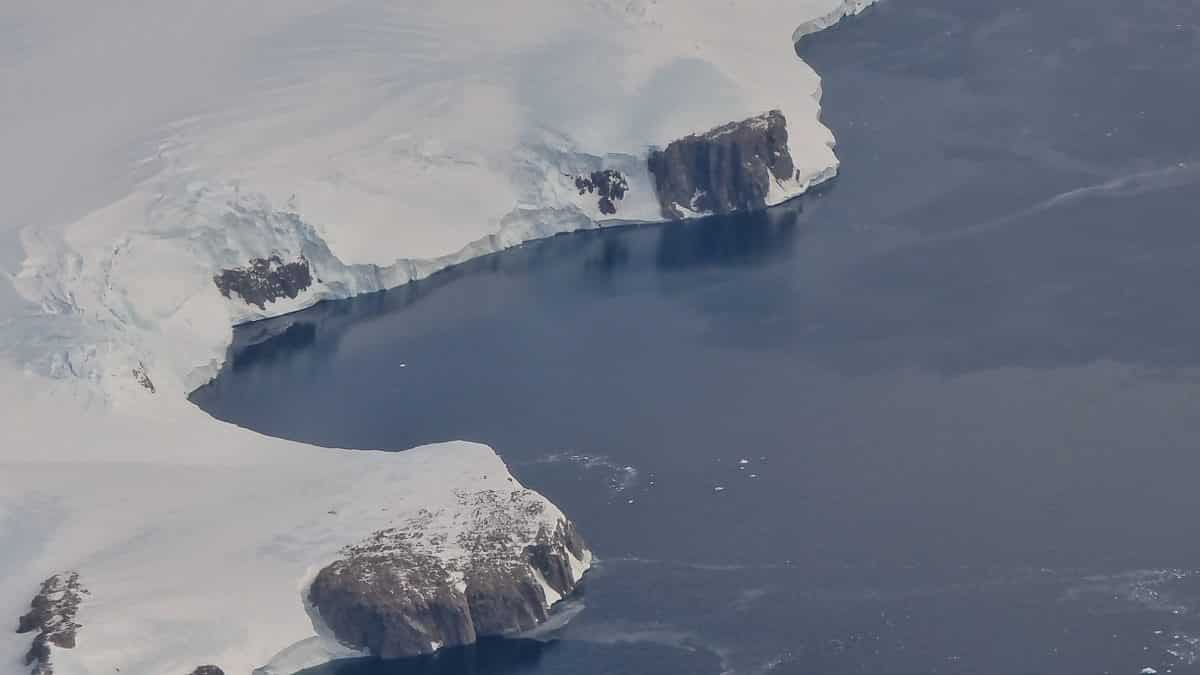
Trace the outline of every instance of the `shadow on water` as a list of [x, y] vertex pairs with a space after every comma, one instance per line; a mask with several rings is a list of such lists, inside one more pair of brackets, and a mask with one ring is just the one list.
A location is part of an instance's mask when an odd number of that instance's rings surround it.
[[754, 266], [789, 257], [800, 233], [800, 218], [805, 202], [831, 189], [826, 187], [810, 195], [794, 200], [781, 208], [731, 217], [719, 217], [690, 222], [673, 223], [661, 229], [656, 248], [654, 261], [656, 269], [664, 273], [708, 267], [723, 268]]
[[443, 650], [434, 655], [386, 661], [371, 658], [342, 660], [302, 671], [297, 675], [507, 675], [537, 671], [541, 666], [545, 657], [556, 649], [558, 643], [519, 639], [484, 638], [474, 645]]
[[[512, 279], [534, 279], [535, 284], [551, 274], [558, 289], [570, 288], [584, 293], [612, 293], [616, 279], [653, 273], [669, 288], [671, 276], [693, 271], [759, 266], [788, 258], [802, 232], [803, 204], [833, 189], [830, 183], [786, 205], [766, 211], [652, 225], [620, 227], [583, 234], [560, 235], [458, 265], [395, 289], [317, 305], [304, 311], [238, 327], [229, 351], [225, 371], [243, 374], [253, 371], [308, 370], [315, 374], [322, 371], [348, 331], [360, 325], [407, 310], [462, 280], [496, 277]], [[193, 393], [193, 400], [202, 406], [217, 397], [222, 386], [220, 377]]]
[[233, 372], [241, 372], [257, 363], [270, 364], [287, 359], [288, 355], [314, 348], [317, 336], [317, 322], [305, 320], [281, 321], [276, 333], [256, 335], [256, 341], [242, 341], [230, 354], [230, 366]]
[[586, 672], [590, 675], [616, 675], [712, 672], [719, 665], [714, 656], [688, 650], [652, 645], [606, 645], [575, 641], [546, 641], [510, 638], [483, 638], [474, 645], [441, 650], [436, 655], [386, 661], [370, 658], [337, 661], [302, 671], [296, 675], [518, 675], [528, 673], [565, 673]]

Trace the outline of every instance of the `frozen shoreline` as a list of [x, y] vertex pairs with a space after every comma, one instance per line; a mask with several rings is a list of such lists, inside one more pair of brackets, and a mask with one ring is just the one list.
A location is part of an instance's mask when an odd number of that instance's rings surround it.
[[[346, 26], [256, 25], [255, 40], [314, 39], [313, 31], [336, 43], [310, 72], [292, 73], [300, 56], [284, 50], [274, 67], [290, 76], [286, 88], [235, 82], [248, 90], [224, 111], [170, 120], [148, 154], [121, 177], [129, 186], [120, 196], [66, 223], [33, 224], [0, 218], [0, 237], [19, 258], [3, 268], [17, 292], [0, 292], [0, 308], [19, 316], [0, 329], [0, 354], [25, 369], [56, 379], [80, 380], [105, 405], [137, 408], [148, 394], [130, 372], [145, 372], [159, 395], [182, 397], [217, 373], [235, 324], [297, 311], [317, 302], [400, 286], [466, 260], [558, 233], [613, 224], [663, 219], [646, 163], [647, 149], [775, 109], [785, 114], [795, 178], [770, 182], [767, 204], [785, 202], [837, 173], [833, 135], [820, 123], [820, 79], [791, 49], [785, 32], [775, 41], [762, 39], [763, 31], [782, 22], [797, 26], [796, 36], [820, 29], [867, 6], [865, 0], [772, 0], [731, 8], [716, 2], [704, 12], [681, 0], [656, 2], [606, 0], [566, 9], [548, 0], [525, 0], [545, 25], [513, 25], [512, 11], [491, 18], [441, 3], [437, 9], [383, 10], [353, 3], [358, 13], [327, 18], [382, 21], [380, 41], [411, 32], [441, 49], [470, 51], [444, 65], [432, 64], [421, 46], [383, 44], [362, 63], [343, 53]], [[270, 257], [310, 262], [315, 279], [302, 293], [259, 306], [220, 297], [212, 275]], [[616, 215], [600, 213], [594, 195], [578, 193], [573, 177], [603, 168], [620, 171], [629, 185]], [[485, 47], [462, 36], [487, 18], [506, 28], [504, 41]], [[576, 73], [592, 70], [597, 57], [612, 61], [602, 91]], [[395, 66], [421, 59], [421, 68]]]
[[[161, 17], [32, 9], [15, 17], [14, 67], [0, 72], [5, 90], [25, 92], [3, 137], [12, 149], [0, 173], [18, 197], [0, 213], [0, 426], [0, 569], [0, 616], [22, 616], [42, 579], [76, 570], [90, 593], [80, 607], [78, 646], [53, 650], [55, 673], [175, 673], [213, 662], [232, 674], [250, 672], [316, 635], [302, 600], [303, 582], [345, 547], [419, 509], [441, 504], [453, 520], [453, 493], [519, 488], [494, 452], [483, 446], [452, 442], [396, 454], [329, 450], [273, 439], [215, 421], [186, 402], [186, 394], [218, 372], [236, 323], [297, 311], [316, 302], [394, 287], [471, 258], [559, 232], [661, 218], [644, 161], [647, 148], [776, 109], [786, 113], [796, 180], [773, 184], [768, 203], [784, 202], [837, 172], [832, 135], [819, 121], [820, 78], [790, 51], [786, 30], [774, 42], [761, 36], [781, 23], [812, 33], [868, 6], [867, 0], [765, 0], [753, 6], [608, 0], [571, 6], [528, 0], [530, 24], [508, 25], [519, 12], [457, 10], [453, 3], [416, 9], [312, 1], [268, 4], [229, 23], [217, 8], [182, 29], [168, 8]], [[218, 293], [212, 276], [272, 256], [309, 261], [316, 282], [291, 298], [255, 306]], [[603, 168], [622, 169], [631, 186], [616, 218], [608, 219], [567, 178]], [[215, 73], [165, 48], [193, 33], [222, 48]], [[2, 632], [0, 662], [19, 666], [31, 636]], [[105, 89], [91, 69], [125, 72], [144, 100], [129, 104], [124, 82]], [[70, 111], [56, 98], [75, 67], [79, 91], [89, 97]], [[91, 60], [63, 59], [52, 47], [65, 39]], [[160, 48], [163, 63], [143, 57]]]

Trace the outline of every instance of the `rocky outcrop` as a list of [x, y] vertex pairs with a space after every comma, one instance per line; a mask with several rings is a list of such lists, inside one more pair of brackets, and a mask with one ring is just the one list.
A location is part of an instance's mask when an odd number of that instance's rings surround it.
[[203, 665], [198, 667], [189, 674], [192, 675], [225, 675], [224, 671], [220, 668], [214, 665]]
[[264, 309], [266, 304], [285, 297], [295, 299], [299, 293], [312, 285], [313, 279], [308, 260], [302, 256], [295, 261], [285, 263], [277, 254], [266, 258], [253, 258], [247, 267], [226, 269], [214, 276], [214, 282], [224, 297], [229, 298], [235, 294], [248, 304]]
[[30, 675], [53, 675], [51, 647], [70, 649], [75, 647], [77, 633], [81, 626], [75, 620], [82, 598], [89, 593], [80, 583], [78, 573], [55, 574], [43, 582], [37, 595], [32, 599], [30, 611], [19, 618], [17, 630], [19, 634], [34, 633], [33, 641], [24, 658], [25, 665], [31, 667]]
[[[547, 619], [550, 606], [575, 589], [592, 557], [572, 524], [536, 493], [520, 489], [509, 492], [489, 491], [458, 496], [462, 507], [453, 514], [426, 511], [402, 526], [379, 531], [365, 541], [343, 550], [341, 558], [318, 572], [309, 590], [309, 601], [339, 642], [386, 659], [431, 653], [443, 647], [473, 644], [478, 637], [509, 634], [533, 628]], [[456, 520], [451, 527], [440, 526], [448, 517]]]
[[787, 121], [781, 111], [774, 110], [762, 115], [724, 125], [703, 134], [689, 136], [671, 143], [664, 149], [652, 151], [648, 158], [648, 168], [654, 179], [656, 192], [663, 218], [677, 219], [696, 214], [719, 214], [765, 208], [772, 181], [790, 181], [798, 178], [788, 146]]
[[595, 171], [585, 176], [574, 176], [574, 183], [581, 196], [585, 194], [597, 194], [598, 198], [597, 206], [601, 214], [608, 215], [615, 215], [618, 210], [617, 205], [624, 197], [629, 187], [628, 180], [621, 172], [611, 169]]
[[140, 362], [132, 369], [132, 374], [136, 382], [151, 393], [156, 393], [156, 387], [148, 374], [144, 364]]

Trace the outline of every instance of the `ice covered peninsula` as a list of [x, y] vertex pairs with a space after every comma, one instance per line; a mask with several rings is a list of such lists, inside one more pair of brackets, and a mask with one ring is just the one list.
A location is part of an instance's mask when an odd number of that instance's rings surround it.
[[410, 655], [535, 626], [587, 570], [592, 556], [573, 525], [553, 504], [516, 482], [494, 451], [461, 441], [394, 453], [329, 450], [273, 439], [214, 421], [187, 403], [185, 394], [217, 372], [237, 323], [294, 311], [316, 302], [399, 285], [465, 259], [563, 231], [754, 208], [788, 199], [836, 173], [833, 138], [819, 120], [820, 79], [793, 52], [791, 40], [863, 9], [870, 0], [521, 0], [515, 3], [331, 0], [104, 3], [9, 2], [0, 11], [0, 364], [0, 618], [0, 673], [153, 675], [281, 673], [350, 654]]

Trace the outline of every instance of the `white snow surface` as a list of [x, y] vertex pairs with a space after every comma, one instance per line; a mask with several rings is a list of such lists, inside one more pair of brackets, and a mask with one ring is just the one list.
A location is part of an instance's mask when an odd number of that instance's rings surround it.
[[[214, 421], [187, 403], [186, 394], [218, 371], [236, 323], [298, 310], [319, 301], [400, 285], [466, 259], [560, 232], [660, 217], [644, 159], [650, 147], [777, 108], [787, 116], [792, 156], [801, 177], [771, 186], [771, 203], [791, 198], [837, 171], [832, 135], [819, 121], [820, 79], [792, 50], [791, 40], [865, 8], [871, 0], [521, 0], [509, 3], [330, 0], [62, 2], [0, 2], [0, 378], [0, 621], [16, 621], [45, 577], [75, 569], [91, 593], [80, 610], [79, 646], [53, 652], [57, 675], [180, 673], [209, 662], [239, 675], [261, 666], [345, 655], [320, 635], [304, 608], [303, 585], [343, 547], [424, 507], [449, 505], [452, 492], [514, 486], [501, 460], [484, 445], [450, 443], [394, 453], [327, 450], [274, 439]], [[297, 298], [256, 307], [222, 297], [211, 280], [218, 271], [272, 255], [308, 259], [319, 281]], [[570, 176], [602, 168], [622, 170], [631, 186], [613, 221], [603, 220], [592, 195], [578, 196]], [[0, 630], [0, 672], [15, 672], [31, 637]], [[153, 380], [156, 394], [138, 384], [135, 369]]]

